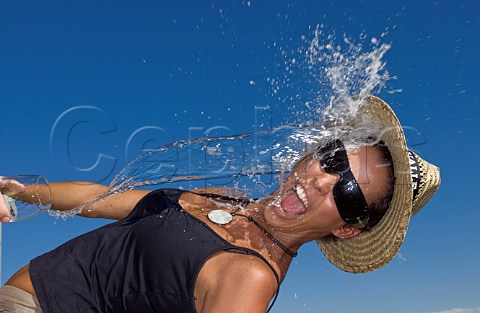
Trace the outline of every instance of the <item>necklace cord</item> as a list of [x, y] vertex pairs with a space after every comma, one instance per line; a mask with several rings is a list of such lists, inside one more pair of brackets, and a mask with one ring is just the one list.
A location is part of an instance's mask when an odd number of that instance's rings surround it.
[[[292, 257], [296, 257], [298, 254], [297, 252], [293, 252], [284, 245], [273, 235], [263, 227], [263, 226], [253, 219], [253, 217], [238, 213], [234, 212], [229, 212], [232, 216], [238, 216], [245, 217], [248, 221], [252, 223], [258, 228], [271, 240], [283, 250], [287, 254]], [[245, 205], [249, 204], [251, 200], [245, 199], [239, 199], [227, 196], [215, 194], [207, 193], [203, 194], [190, 191], [192, 193], [209, 198], [230, 201], [239, 202]]]
[[252, 223], [258, 228], [277, 245], [286, 253], [290, 256], [292, 257], [296, 257], [298, 253], [294, 252], [289, 249], [284, 245], [273, 235], [263, 227], [263, 226], [253, 219], [253, 217], [237, 213], [231, 213], [233, 217], [234, 216], [239, 216], [247, 218], [248, 221]]

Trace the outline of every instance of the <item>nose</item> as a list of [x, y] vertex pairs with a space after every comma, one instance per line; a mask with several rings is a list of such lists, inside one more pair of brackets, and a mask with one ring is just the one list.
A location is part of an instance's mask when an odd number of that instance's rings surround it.
[[335, 174], [331, 174], [324, 172], [322, 174], [316, 175], [313, 177], [311, 182], [313, 187], [318, 190], [321, 194], [327, 194], [332, 190], [334, 186], [340, 178], [339, 175]]
[[318, 160], [313, 159], [309, 161], [303, 174], [306, 179], [307, 185], [309, 185], [317, 190], [322, 194], [328, 194], [333, 188], [340, 178], [339, 174], [331, 174], [326, 172], [321, 166]]

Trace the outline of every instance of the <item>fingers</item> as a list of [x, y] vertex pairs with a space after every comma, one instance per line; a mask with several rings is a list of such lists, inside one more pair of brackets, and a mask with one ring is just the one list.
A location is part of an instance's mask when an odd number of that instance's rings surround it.
[[4, 224], [10, 222], [11, 216], [8, 208], [5, 201], [5, 196], [13, 198], [24, 192], [26, 188], [24, 185], [13, 179], [4, 179], [0, 175], [0, 222]]
[[25, 191], [26, 187], [24, 185], [13, 179], [1, 179], [0, 182], [0, 193], [1, 193], [8, 196], [13, 197]]
[[0, 222], [4, 224], [9, 222], [10, 220], [10, 216], [9, 211], [4, 201], [4, 197], [0, 192]]

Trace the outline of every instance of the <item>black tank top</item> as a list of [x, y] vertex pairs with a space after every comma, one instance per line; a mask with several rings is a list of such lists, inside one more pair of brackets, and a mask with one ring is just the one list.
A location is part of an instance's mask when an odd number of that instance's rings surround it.
[[[46, 313], [116, 313], [129, 312], [138, 313], [161, 312], [176, 313], [195, 312], [194, 289], [197, 276], [202, 267], [211, 256], [220, 251], [226, 251], [255, 255], [264, 261], [272, 270], [279, 285], [279, 279], [274, 269], [261, 255], [252, 250], [235, 246], [226, 241], [204, 223], [183, 210], [177, 202], [183, 191], [174, 189], [161, 189], [147, 194], [135, 207], [128, 217], [75, 238], [55, 249], [30, 261], [30, 275], [42, 309]], [[278, 294], [278, 288], [271, 305], [270, 309]]]

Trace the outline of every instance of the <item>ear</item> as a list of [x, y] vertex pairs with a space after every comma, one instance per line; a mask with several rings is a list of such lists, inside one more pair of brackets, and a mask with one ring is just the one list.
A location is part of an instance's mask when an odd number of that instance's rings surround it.
[[360, 229], [355, 227], [348, 224], [346, 224], [342, 227], [340, 227], [332, 230], [332, 233], [335, 237], [343, 239], [350, 238], [352, 238], [358, 235], [361, 231]]

